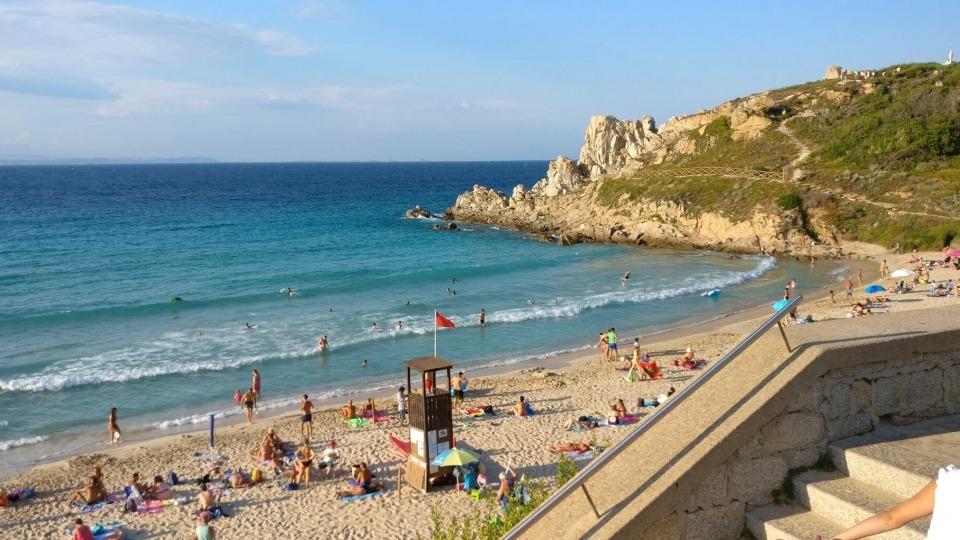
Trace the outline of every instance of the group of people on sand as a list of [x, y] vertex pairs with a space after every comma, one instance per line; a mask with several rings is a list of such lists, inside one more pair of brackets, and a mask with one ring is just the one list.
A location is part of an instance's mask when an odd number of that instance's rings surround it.
[[[140, 501], [145, 500], [157, 500], [161, 501], [170, 499], [172, 495], [171, 486], [160, 476], [154, 476], [152, 484], [141, 483], [139, 473], [135, 471], [127, 481], [125, 487], [126, 497], [130, 500]], [[78, 503], [87, 506], [107, 501], [110, 496], [110, 492], [105, 485], [101, 466], [95, 466], [84, 487], [72, 491], [66, 502], [68, 506]]]

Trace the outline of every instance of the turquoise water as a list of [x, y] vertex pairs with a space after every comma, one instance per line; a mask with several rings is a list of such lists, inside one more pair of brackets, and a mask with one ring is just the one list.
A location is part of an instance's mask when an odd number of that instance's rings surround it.
[[[433, 354], [435, 309], [459, 325], [439, 333], [439, 354], [464, 369], [516, 363], [592, 346], [599, 331], [611, 326], [651, 333], [776, 301], [789, 278], [818, 287], [836, 280], [830, 268], [754, 256], [734, 258], [712, 252], [685, 252], [610, 245], [555, 246], [492, 227], [464, 224], [460, 231], [433, 231], [434, 220], [403, 218], [403, 212], [417, 204], [438, 213], [477, 183], [509, 192], [517, 182], [530, 186], [545, 174], [547, 162], [492, 162], [486, 163], [230, 164], [0, 168], [0, 451], [9, 452], [101, 430], [110, 407], [119, 407], [124, 429], [152, 431], [205, 422], [208, 414], [233, 415], [233, 390], [249, 386], [252, 368], [261, 372], [266, 407], [288, 407], [302, 392], [318, 398], [343, 396], [397, 385], [406, 359]], [[321, 353], [315, 345], [322, 334], [328, 336], [331, 348]], [[719, 298], [702, 298], [700, 292], [722, 286]], [[478, 328], [477, 313], [485, 308], [487, 328]], [[619, 279], [628, 268], [633, 274], [626, 289]]]

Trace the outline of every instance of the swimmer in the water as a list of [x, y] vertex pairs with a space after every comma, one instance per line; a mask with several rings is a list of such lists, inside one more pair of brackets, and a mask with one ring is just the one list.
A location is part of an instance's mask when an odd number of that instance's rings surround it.
[[247, 330], [248, 330], [254, 327], [248, 322], [244, 324], [246, 325], [245, 326], [244, 329]]
[[196, 332], [196, 336], [201, 336], [203, 335], [201, 331], [201, 330], [198, 329]]
[[376, 323], [373, 323], [370, 330], [374, 332], [378, 330], [377, 325]]
[[366, 367], [368, 366], [368, 362], [367, 359], [363, 359], [360, 365], [362, 366], [360, 367]]
[[288, 295], [288, 297], [292, 297], [294, 295], [294, 291], [291, 287], [287, 287], [289, 288], [286, 288], [286, 292]]
[[396, 329], [397, 331], [401, 331], [403, 329], [403, 325], [402, 320], [398, 320], [396, 324]]
[[173, 297], [172, 297], [170, 301], [175, 303], [183, 301], [182, 300], [182, 298], [175, 296]]
[[447, 293], [452, 296], [457, 294], [456, 293], [456, 292], [448, 287], [449, 288], [446, 288]]
[[455, 277], [452, 278], [452, 283], [455, 284], [459, 283], [458, 282], [458, 279]]
[[320, 350], [326, 350], [328, 346], [328, 342], [327, 337], [325, 334], [319, 341], [318, 339], [318, 346]]

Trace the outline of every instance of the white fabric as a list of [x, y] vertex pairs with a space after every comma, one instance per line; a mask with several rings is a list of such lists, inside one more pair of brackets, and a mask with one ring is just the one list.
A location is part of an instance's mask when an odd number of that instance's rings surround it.
[[939, 540], [956, 539], [960, 530], [960, 483], [960, 471], [953, 465], [949, 465], [940, 469], [936, 483], [933, 516], [926, 540]]

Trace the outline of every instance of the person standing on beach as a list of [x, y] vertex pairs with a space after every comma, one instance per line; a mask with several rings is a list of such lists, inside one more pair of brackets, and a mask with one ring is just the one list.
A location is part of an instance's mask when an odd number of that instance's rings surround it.
[[306, 393], [302, 397], [300, 409], [301, 415], [301, 423], [300, 428], [301, 438], [308, 440], [312, 438], [312, 411], [313, 405], [311, 401], [310, 402]]
[[887, 263], [885, 259], [883, 259], [880, 266], [881, 277], [886, 277], [889, 273], [889, 268]]
[[607, 333], [607, 338], [608, 356], [612, 357], [615, 361], [619, 355], [617, 347], [617, 335], [615, 331], [615, 328], [611, 327]]
[[897, 242], [894, 247], [893, 253], [898, 255], [902, 254], [901, 247], [899, 242]]
[[451, 385], [453, 389], [454, 397], [453, 409], [459, 409], [463, 402], [464, 398], [464, 388], [468, 381], [461, 370], [451, 381]]
[[608, 358], [608, 351], [609, 351], [607, 343], [607, 333], [601, 332], [598, 339], [598, 347], [600, 351], [601, 358]]
[[479, 315], [479, 325], [482, 329], [485, 325], [485, 310], [481, 308]]
[[398, 406], [398, 418], [402, 427], [404, 424], [407, 414], [407, 397], [405, 393], [405, 387], [401, 386], [398, 392], [396, 397]]
[[118, 411], [116, 407], [112, 407], [108, 420], [109, 438], [108, 444], [112, 445], [115, 441], [118, 445], [120, 444], [121, 432], [118, 420]]
[[853, 295], [853, 286], [852, 277], [848, 276], [844, 284], [846, 296], [849, 300]]
[[252, 424], [253, 412], [254, 407], [257, 401], [257, 394], [253, 387], [250, 387], [246, 393], [242, 397], [243, 406], [244, 406], [248, 423]]
[[256, 399], [259, 401], [261, 397], [261, 377], [257, 369], [252, 370], [252, 387], [256, 394]]
[[862, 269], [858, 269], [857, 275], [858, 279], [858, 286], [862, 286]]

